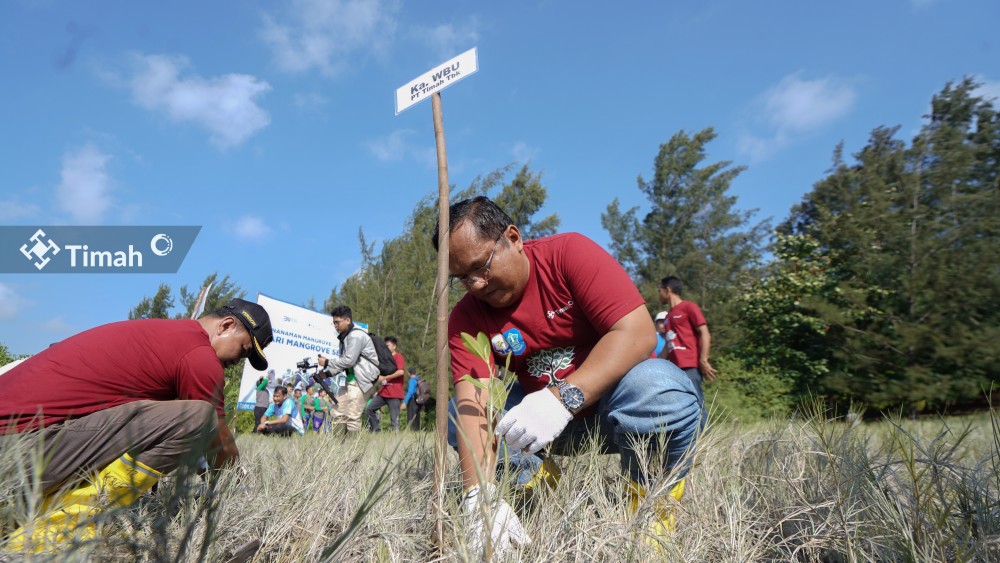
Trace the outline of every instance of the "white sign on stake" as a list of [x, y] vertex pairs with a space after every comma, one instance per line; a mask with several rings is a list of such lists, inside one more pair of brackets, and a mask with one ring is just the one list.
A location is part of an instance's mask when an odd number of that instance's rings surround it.
[[476, 72], [478, 68], [477, 49], [473, 48], [430, 70], [396, 90], [396, 115], [435, 93]]

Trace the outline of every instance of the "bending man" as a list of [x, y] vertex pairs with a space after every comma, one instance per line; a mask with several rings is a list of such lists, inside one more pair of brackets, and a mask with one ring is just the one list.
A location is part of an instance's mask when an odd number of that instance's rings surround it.
[[[273, 339], [269, 317], [261, 305], [237, 299], [198, 320], [147, 319], [118, 322], [93, 328], [59, 342], [22, 363], [3, 376], [4, 393], [0, 397], [0, 434], [35, 433], [42, 441], [47, 462], [41, 472], [41, 485], [46, 496], [40, 516], [33, 524], [30, 539], [37, 550], [56, 545], [74, 536], [86, 538], [94, 536], [93, 524], [83, 523], [97, 506], [98, 497], [105, 496], [114, 505], [126, 506], [186, 459], [196, 460], [203, 453], [216, 469], [236, 461], [239, 453], [224, 417], [224, 369], [247, 357], [255, 369], [264, 370], [268, 366], [263, 350]], [[16, 549], [27, 543], [28, 534], [18, 530], [10, 545]]]

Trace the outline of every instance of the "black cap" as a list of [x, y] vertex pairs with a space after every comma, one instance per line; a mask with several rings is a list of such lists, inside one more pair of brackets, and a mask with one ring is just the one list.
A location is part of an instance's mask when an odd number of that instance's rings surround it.
[[229, 312], [245, 326], [250, 334], [253, 345], [248, 358], [253, 368], [259, 371], [267, 369], [268, 363], [263, 350], [273, 339], [271, 324], [268, 314], [264, 308], [258, 304], [237, 298], [221, 308]]

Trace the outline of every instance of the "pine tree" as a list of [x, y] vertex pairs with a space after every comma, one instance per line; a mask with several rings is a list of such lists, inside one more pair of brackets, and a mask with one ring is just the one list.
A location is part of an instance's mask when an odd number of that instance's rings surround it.
[[638, 187], [649, 202], [649, 208], [639, 221], [638, 206], [622, 212], [617, 197], [602, 215], [602, 224], [611, 237], [611, 252], [633, 276], [639, 289], [655, 309], [659, 308], [657, 287], [660, 280], [667, 275], [677, 275], [685, 285], [685, 298], [697, 302], [713, 327], [713, 342], [718, 340], [723, 344], [734, 339], [736, 314], [733, 298], [743, 275], [758, 265], [762, 243], [769, 228], [767, 222], [751, 223], [755, 211], [736, 210], [736, 197], [728, 194], [732, 181], [745, 169], [725, 161], [705, 165], [706, 145], [716, 137], [713, 129], [707, 128], [691, 136], [681, 130], [660, 148], [654, 162], [654, 173], [651, 181], [638, 177]]

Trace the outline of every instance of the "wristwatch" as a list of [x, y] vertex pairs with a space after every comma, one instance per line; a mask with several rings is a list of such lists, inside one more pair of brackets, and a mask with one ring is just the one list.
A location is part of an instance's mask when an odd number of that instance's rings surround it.
[[568, 411], [575, 415], [580, 411], [584, 403], [584, 393], [580, 388], [566, 381], [560, 381], [557, 385], [560, 392], [560, 396], [563, 404]]

